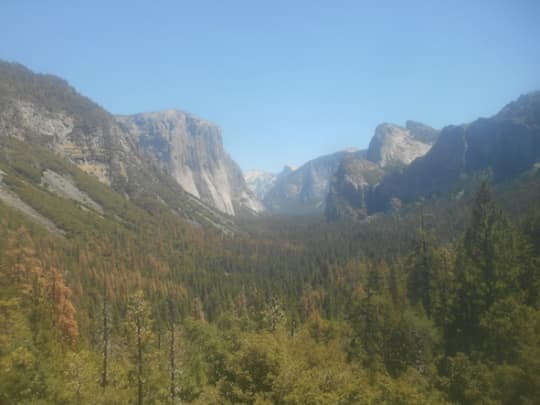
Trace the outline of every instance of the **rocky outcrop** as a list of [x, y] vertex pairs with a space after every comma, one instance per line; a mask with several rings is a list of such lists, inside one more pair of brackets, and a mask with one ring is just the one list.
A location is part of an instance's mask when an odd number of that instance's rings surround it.
[[[376, 128], [375, 133], [369, 145], [366, 158], [382, 167], [400, 167], [408, 165], [417, 158], [424, 155], [431, 147], [432, 143], [418, 139], [411, 130], [393, 124], [383, 123]], [[418, 138], [425, 139], [423, 136]]]
[[43, 172], [41, 182], [41, 186], [60, 197], [73, 200], [80, 204], [80, 206], [87, 210], [90, 209], [104, 215], [104, 210], [102, 206], [95, 201], [85, 192], [79, 189], [75, 182], [68, 176], [59, 174], [52, 170], [48, 169]]
[[115, 117], [122, 127], [138, 144], [142, 152], [164, 171], [171, 176], [189, 193], [221, 211], [233, 216], [244, 209], [253, 212], [262, 212], [262, 205], [247, 186], [241, 171], [237, 164], [224, 152], [220, 129], [215, 125], [184, 112], [175, 110]]

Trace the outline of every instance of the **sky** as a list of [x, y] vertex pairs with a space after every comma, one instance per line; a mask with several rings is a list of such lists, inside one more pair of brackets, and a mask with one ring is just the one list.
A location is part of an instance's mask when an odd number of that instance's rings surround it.
[[390, 122], [402, 125], [410, 118], [439, 128], [492, 115], [521, 94], [540, 89], [540, 0], [450, 1], [437, 0], [375, 1], [218, 0], [170, 1], [102, 0], [82, 1], [2, 0], [0, 16], [0, 59], [22, 63], [34, 71], [61, 76], [78, 90], [114, 114], [127, 114], [173, 108], [188, 111], [221, 127], [225, 149], [244, 170], [255, 169], [277, 172], [286, 164], [301, 164], [318, 156], [351, 147], [366, 148], [378, 123]]

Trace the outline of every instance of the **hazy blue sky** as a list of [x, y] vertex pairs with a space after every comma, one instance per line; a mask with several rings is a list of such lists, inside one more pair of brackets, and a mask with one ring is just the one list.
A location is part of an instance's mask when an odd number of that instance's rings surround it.
[[540, 88], [540, 0], [479, 1], [338, 1], [251, 0], [137, 1], [48, 1], [2, 0], [0, 11], [0, 58], [22, 63], [36, 71], [56, 74], [66, 79], [80, 91], [114, 113], [124, 114], [170, 108], [182, 109], [214, 122], [222, 128], [225, 147], [243, 169], [257, 168], [276, 171], [286, 163], [302, 163], [319, 155], [350, 147], [366, 147], [376, 125], [383, 121], [403, 124], [406, 119], [419, 120], [437, 127], [494, 114], [506, 103], [523, 93]]

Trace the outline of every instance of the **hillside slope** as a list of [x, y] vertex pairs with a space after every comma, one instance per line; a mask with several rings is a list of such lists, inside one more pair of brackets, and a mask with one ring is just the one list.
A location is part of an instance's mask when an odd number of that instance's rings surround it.
[[[148, 211], [164, 208], [175, 212], [185, 219], [204, 225], [214, 225], [224, 229], [232, 230], [232, 221], [185, 191], [171, 178], [148, 162], [140, 152], [134, 139], [118, 123], [115, 117], [90, 100], [79, 94], [63, 80], [51, 75], [36, 74], [18, 64], [0, 62], [0, 139], [3, 143], [2, 158], [7, 171], [16, 164], [24, 168], [14, 174], [30, 175], [36, 186], [40, 185], [42, 176], [50, 169], [49, 162], [55, 161], [59, 165], [74, 164], [80, 169], [125, 198]], [[40, 158], [49, 151], [47, 158]]]

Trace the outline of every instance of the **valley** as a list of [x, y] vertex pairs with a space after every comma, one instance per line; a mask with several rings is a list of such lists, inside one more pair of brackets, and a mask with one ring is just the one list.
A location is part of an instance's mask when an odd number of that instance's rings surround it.
[[179, 109], [119, 116], [110, 113], [56, 76], [35, 73], [18, 63], [0, 63], [0, 404], [139, 403], [250, 404], [480, 404], [532, 404], [540, 401], [540, 91], [520, 96], [490, 117], [437, 129], [418, 122], [377, 125], [368, 148], [334, 151], [273, 175], [262, 170], [244, 174], [224, 148], [220, 127]]

